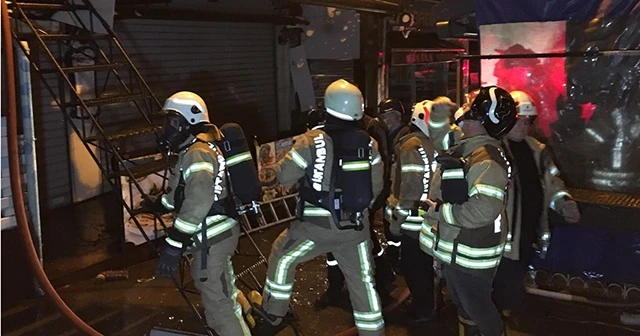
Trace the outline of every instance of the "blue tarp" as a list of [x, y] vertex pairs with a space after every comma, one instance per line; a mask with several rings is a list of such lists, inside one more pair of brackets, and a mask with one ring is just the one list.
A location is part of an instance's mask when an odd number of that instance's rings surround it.
[[619, 283], [640, 284], [640, 234], [627, 233], [595, 228], [589, 228], [572, 225], [557, 226], [552, 233], [552, 241], [546, 259], [533, 261], [534, 267], [538, 269], [569, 274], [587, 279], [601, 281], [606, 283], [613, 282]]
[[[556, 0], [550, 1], [546, 0], [476, 0], [476, 19], [478, 25], [496, 24], [501, 23], [558, 21], [565, 20], [589, 20], [596, 16], [603, 0]], [[603, 9], [604, 13], [604, 17], [613, 18], [629, 14], [635, 8], [637, 11], [640, 0], [614, 0]]]

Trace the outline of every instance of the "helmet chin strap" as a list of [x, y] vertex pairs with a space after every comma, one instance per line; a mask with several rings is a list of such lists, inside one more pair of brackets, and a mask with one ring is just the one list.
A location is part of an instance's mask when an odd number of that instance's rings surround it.
[[326, 118], [326, 125], [329, 126], [347, 128], [351, 127], [355, 127], [358, 125], [357, 121], [352, 121], [342, 120], [333, 116], [327, 113]]

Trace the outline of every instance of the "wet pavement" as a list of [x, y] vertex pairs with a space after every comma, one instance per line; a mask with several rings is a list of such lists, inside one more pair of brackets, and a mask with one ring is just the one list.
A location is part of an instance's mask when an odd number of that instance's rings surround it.
[[[126, 280], [114, 282], [96, 283], [93, 279], [81, 281], [59, 288], [59, 293], [68, 305], [86, 322], [105, 335], [147, 335], [156, 326], [198, 333], [203, 332], [197, 320], [171, 282], [153, 277], [154, 259], [127, 268], [130, 277]], [[517, 315], [517, 330], [509, 335], [640, 335], [640, 329], [634, 330], [621, 326], [618, 321], [620, 311], [603, 309], [533, 297], [528, 297], [528, 308], [525, 314]], [[292, 300], [305, 336], [314, 335], [335, 335], [353, 326], [353, 320], [348, 309], [330, 307], [323, 310], [315, 310], [314, 302], [326, 288], [326, 269], [323, 256], [298, 266]], [[12, 307], [3, 306], [1, 326], [3, 335], [79, 335], [43, 297], [23, 301]], [[456, 307], [449, 303], [445, 304], [437, 321], [418, 327], [409, 328], [406, 316], [407, 306], [406, 302], [387, 316], [386, 335], [457, 335]], [[237, 274], [259, 261], [259, 253], [244, 236], [240, 241], [239, 252], [233, 259]], [[268, 255], [271, 243], [285, 226], [280, 225], [252, 235], [263, 252]], [[238, 286], [246, 292], [253, 284], [251, 276], [245, 271], [238, 281]], [[254, 269], [255, 276], [262, 282], [267, 271], [263, 264]], [[187, 293], [200, 310], [199, 296], [194, 293]], [[294, 335], [293, 330], [287, 329], [280, 335]], [[400, 290], [404, 287], [400, 276], [397, 282]], [[194, 287], [187, 280], [187, 289]]]

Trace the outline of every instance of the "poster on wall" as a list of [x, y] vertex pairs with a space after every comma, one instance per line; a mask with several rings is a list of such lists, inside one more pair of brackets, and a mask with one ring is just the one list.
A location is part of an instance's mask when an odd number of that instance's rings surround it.
[[[482, 86], [491, 85], [496, 85], [510, 91], [518, 90], [523, 91], [530, 95], [536, 104], [539, 115], [537, 121], [537, 126], [547, 138], [551, 133], [550, 124], [557, 120], [556, 100], [565, 93], [566, 84], [565, 65], [565, 58], [514, 58], [504, 59], [481, 60], [481, 82]], [[480, 47], [482, 55], [531, 54], [565, 52], [566, 34], [566, 21], [556, 22], [530, 22], [486, 25], [480, 26]]]
[[275, 164], [287, 154], [293, 145], [296, 137], [291, 137], [263, 144], [257, 147], [258, 159], [258, 171], [261, 183], [262, 183], [262, 201], [267, 202], [280, 197], [288, 195], [290, 191], [277, 181], [276, 172], [274, 168]]
[[[151, 174], [136, 180], [146, 194], [155, 197], [161, 194], [166, 184], [163, 172]], [[142, 213], [135, 216], [148, 237], [153, 240], [164, 236], [163, 228], [161, 224], [152, 214]], [[123, 208], [123, 217], [125, 242], [129, 242], [135, 245], [139, 245], [146, 242], [146, 241], [140, 230], [136, 225], [131, 215]], [[124, 202], [135, 210], [140, 208], [142, 200], [142, 195], [132, 182], [129, 181], [129, 177], [121, 177], [122, 195]], [[171, 226], [173, 222], [173, 214], [169, 213], [162, 216], [162, 220], [167, 227]]]

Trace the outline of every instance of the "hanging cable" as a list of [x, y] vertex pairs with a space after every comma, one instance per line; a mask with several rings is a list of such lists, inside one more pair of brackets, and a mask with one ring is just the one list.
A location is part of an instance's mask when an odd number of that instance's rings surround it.
[[41, 266], [38, 256], [34, 247], [28, 223], [22, 190], [22, 185], [20, 175], [20, 167], [18, 141], [17, 122], [16, 85], [15, 79], [14, 56], [7, 3], [2, 0], [2, 37], [5, 54], [5, 66], [7, 77], [7, 99], [8, 103], [7, 118], [7, 128], [8, 148], [11, 188], [17, 224], [25, 250], [26, 256], [30, 266], [45, 294], [59, 311], [65, 317], [83, 334], [93, 336], [101, 336], [103, 335], [88, 325], [71, 310], [60, 297], [50, 282]]

